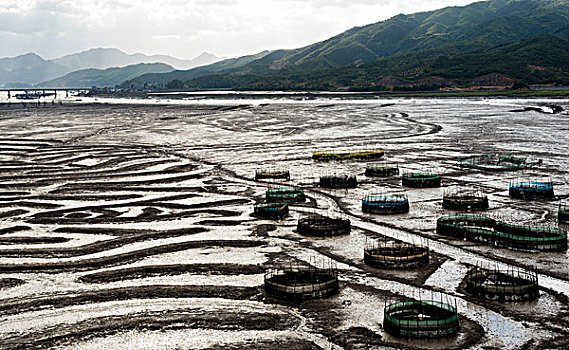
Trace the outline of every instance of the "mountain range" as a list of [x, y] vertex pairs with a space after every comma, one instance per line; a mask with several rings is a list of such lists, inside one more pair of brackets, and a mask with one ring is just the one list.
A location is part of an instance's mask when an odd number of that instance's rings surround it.
[[[100, 71], [92, 71], [82, 72], [57, 81], [60, 84], [72, 84], [68, 86], [57, 85], [59, 87], [69, 87], [73, 86], [90, 87], [94, 85], [101, 86], [113, 86], [133, 77], [134, 71], [140, 74], [149, 73], [162, 73], [171, 71], [175, 68], [186, 69], [209, 64], [221, 59], [213, 54], [205, 52], [191, 60], [184, 60], [164, 55], [127, 54], [117, 49], [109, 48], [96, 48], [50, 60], [46, 60], [34, 53], [30, 53], [10, 58], [0, 59], [0, 84], [9, 87], [29, 87], [37, 85], [49, 86], [48, 82], [74, 72], [90, 69], [96, 69]], [[161, 65], [139, 65], [145, 63], [161, 63]], [[94, 78], [97, 73], [101, 74], [101, 79]], [[104, 81], [109, 85], [96, 85]], [[130, 67], [120, 74], [120, 69]], [[109, 68], [113, 68], [112, 71], [102, 72]], [[69, 80], [75, 77], [83, 80]], [[108, 79], [113, 75], [117, 79]], [[88, 75], [92, 79], [85, 79]], [[90, 85], [80, 85], [89, 83]]]
[[179, 69], [188, 69], [203, 65], [209, 64], [219, 60], [218, 57], [210, 53], [204, 52], [195, 58], [190, 60], [184, 60], [165, 55], [146, 55], [141, 53], [129, 54], [113, 48], [97, 48], [77, 53], [68, 55], [55, 59], [51, 60], [51, 62], [67, 67], [73, 71], [90, 68], [100, 69], [104, 69], [112, 67], [121, 67], [143, 63], [163, 63]]
[[569, 70], [567, 66], [567, 54], [569, 47], [569, 0], [487, 0], [460, 7], [449, 7], [438, 10], [393, 17], [385, 21], [351, 29], [327, 40], [294, 50], [278, 50], [253, 57], [222, 61], [210, 65], [183, 71], [175, 71], [163, 74], [146, 74], [126, 82], [122, 86], [131, 88], [149, 84], [170, 89], [211, 89], [220, 88], [243, 89], [381, 89], [397, 87], [415, 88], [475, 85], [517, 85], [558, 83], [569, 85]]
[[[95, 49], [46, 61], [34, 53], [0, 60], [0, 84], [14, 82], [50, 86], [65, 86], [82, 87], [119, 85], [128, 90], [161, 89], [169, 90], [190, 89], [316, 90], [414, 90], [471, 87], [515, 88], [535, 84], [569, 85], [569, 0], [487, 0], [460, 7], [448, 7], [433, 11], [396, 16], [384, 21], [352, 29], [326, 40], [296, 49], [288, 50], [262, 51], [258, 54], [222, 60], [206, 52], [190, 62], [166, 56], [135, 54], [130, 55], [115, 49]], [[144, 65], [151, 62], [159, 62], [164, 64]]]

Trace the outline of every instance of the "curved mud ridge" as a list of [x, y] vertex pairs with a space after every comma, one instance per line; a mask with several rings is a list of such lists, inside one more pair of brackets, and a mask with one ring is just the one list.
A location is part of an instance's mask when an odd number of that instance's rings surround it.
[[34, 263], [10, 264], [0, 264], [0, 271], [7, 273], [37, 272], [48, 273], [53, 273], [69, 271], [86, 271], [108, 267], [118, 266], [137, 261], [150, 256], [198, 248], [219, 247], [258, 247], [264, 245], [264, 242], [245, 240], [218, 240], [214, 241], [192, 241], [162, 245], [128, 252], [120, 254], [96, 258], [89, 258], [73, 261]]
[[116, 269], [88, 274], [81, 276], [79, 280], [85, 283], [106, 283], [160, 276], [173, 276], [183, 274], [193, 274], [222, 275], [226, 276], [231, 275], [250, 275], [261, 274], [266, 271], [266, 267], [259, 265], [240, 265], [219, 263], [217, 264], [194, 264], [158, 265], [142, 266], [120, 269]]
[[164, 332], [169, 330], [192, 329], [205, 329], [229, 331], [241, 331], [252, 330], [259, 331], [268, 330], [281, 331], [295, 328], [301, 321], [288, 314], [269, 314], [257, 312], [224, 310], [216, 312], [187, 309], [152, 312], [150, 311], [142, 313], [94, 318], [70, 325], [66, 324], [61, 324], [46, 331], [36, 332], [19, 337], [11, 337], [0, 340], [0, 345], [4, 349], [39, 349], [65, 346], [82, 340], [103, 337], [125, 331], [149, 331], [158, 330]]
[[[17, 257], [60, 258], [80, 256], [102, 252], [129, 244], [155, 239], [167, 238], [185, 236], [206, 232], [208, 230], [202, 227], [160, 231], [139, 231], [131, 230], [128, 235], [116, 238], [96, 242], [81, 246], [54, 248], [14, 249], [0, 249], [0, 257]], [[68, 239], [64, 237], [47, 237], [43, 238], [27, 237], [7, 237], [3, 239], [0, 237], [0, 244], [5, 244], [2, 240], [11, 241], [22, 240], [17, 243], [13, 242], [10, 244], [33, 243], [39, 243], [33, 240], [41, 240], [45, 239], [47, 243], [56, 243], [57, 240], [67, 241]], [[116, 235], [120, 230], [109, 229], [97, 232], [100, 234]], [[78, 231], [74, 229], [66, 231], [74, 233]]]
[[209, 286], [177, 285], [145, 285], [141, 286], [114, 288], [109, 288], [97, 291], [89, 292], [68, 293], [68, 295], [61, 296], [45, 295], [22, 300], [9, 299], [5, 299], [0, 306], [0, 315], [5, 316], [36, 311], [48, 308], [53, 309], [63, 308], [75, 305], [80, 305], [141, 299], [184, 298], [219, 298], [235, 300], [252, 300], [257, 298], [260, 294], [259, 288], [249, 287]]

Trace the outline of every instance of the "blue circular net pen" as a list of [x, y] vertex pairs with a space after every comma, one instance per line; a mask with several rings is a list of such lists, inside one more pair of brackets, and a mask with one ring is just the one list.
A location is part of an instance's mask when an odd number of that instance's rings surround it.
[[526, 181], [520, 182], [511, 182], [509, 188], [509, 195], [511, 198], [524, 199], [553, 199], [555, 196], [552, 182]]
[[405, 213], [409, 212], [409, 202], [408, 198], [404, 195], [400, 194], [393, 194], [391, 195], [371, 195], [365, 196], [362, 200], [362, 211], [366, 213], [387, 215], [392, 214], [398, 214]]

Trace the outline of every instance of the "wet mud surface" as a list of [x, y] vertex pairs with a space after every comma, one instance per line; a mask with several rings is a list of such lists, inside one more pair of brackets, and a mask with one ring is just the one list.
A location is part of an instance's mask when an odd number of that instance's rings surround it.
[[[328, 100], [324, 98], [307, 101], [281, 100], [214, 100], [176, 105], [82, 105], [41, 108], [1, 108], [0, 113], [0, 349], [8, 349], [318, 349], [561, 349], [569, 347], [569, 257], [567, 253], [534, 253], [513, 251], [438, 235], [435, 229], [438, 217], [458, 213], [442, 208], [443, 190], [456, 186], [474, 187], [488, 195], [491, 209], [479, 213], [508, 222], [557, 227], [557, 207], [569, 194], [569, 151], [568, 100], [451, 99], [427, 100]], [[461, 328], [458, 335], [438, 340], [405, 340], [388, 335], [382, 327], [384, 305], [405, 298], [456, 301]], [[267, 297], [263, 289], [264, 271], [292, 261], [305, 264], [325, 262], [337, 267], [341, 293], [330, 298], [290, 302]], [[541, 289], [539, 300], [519, 303], [481, 300], [464, 292], [463, 278], [472, 266], [502, 267], [507, 266], [537, 270]], [[312, 151], [367, 149], [384, 148], [386, 162], [399, 165], [400, 171], [442, 173], [442, 188], [411, 189], [402, 187], [400, 177], [380, 178], [364, 176], [366, 161], [313, 162]], [[414, 269], [375, 269], [363, 262], [363, 249], [368, 240], [390, 240], [429, 245], [430, 265]], [[296, 185], [304, 190], [308, 200], [290, 205], [290, 215], [279, 222], [253, 217], [253, 204], [264, 199], [266, 189]], [[528, 170], [494, 173], [457, 167], [458, 158], [477, 154], [510, 154], [543, 159], [542, 165]], [[317, 238], [298, 235], [295, 228], [299, 218], [316, 213], [351, 219], [352, 230], [349, 235]], [[406, 192], [411, 206], [408, 214], [378, 215], [362, 213], [361, 200], [366, 193]], [[552, 178], [556, 197], [547, 201], [515, 200], [508, 196], [509, 182], [530, 179]], [[356, 174], [359, 187], [345, 191], [318, 188], [319, 176], [335, 173]], [[281, 168], [290, 170], [290, 182], [254, 181], [256, 168]]]

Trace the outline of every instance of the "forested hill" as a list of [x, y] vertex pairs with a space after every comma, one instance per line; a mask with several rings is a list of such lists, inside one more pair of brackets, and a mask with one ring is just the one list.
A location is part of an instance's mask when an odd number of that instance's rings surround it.
[[397, 16], [385, 21], [349, 30], [325, 41], [294, 50], [279, 50], [257, 57], [237, 66], [219, 63], [194, 70], [173, 72], [166, 75], [157, 74], [142, 76], [127, 82], [122, 86], [138, 86], [145, 83], [171, 88], [304, 89], [332, 89], [336, 88], [379, 89], [403, 86], [414, 88], [429, 86], [498, 85], [547, 83], [568, 84], [567, 53], [569, 34], [569, 1], [551, 0], [489, 0], [462, 7], [450, 7], [434, 11]]

